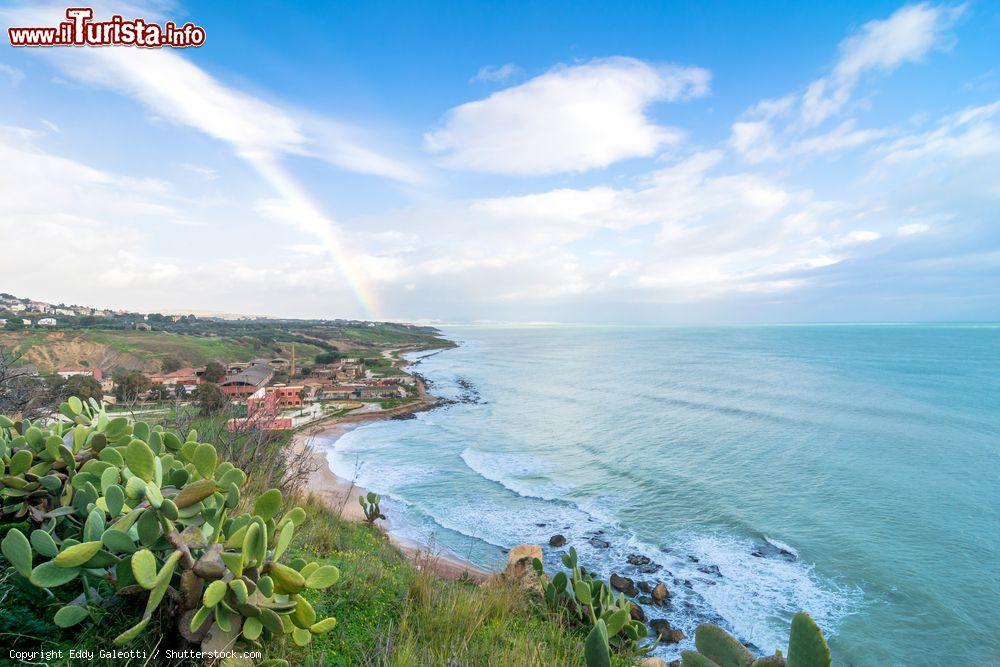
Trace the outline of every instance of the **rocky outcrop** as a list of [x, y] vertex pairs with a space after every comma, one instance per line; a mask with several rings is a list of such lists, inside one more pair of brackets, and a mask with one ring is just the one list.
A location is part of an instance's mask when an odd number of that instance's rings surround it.
[[668, 667], [668, 663], [662, 659], [657, 657], [644, 657], [636, 664], [640, 667]]
[[630, 610], [630, 615], [631, 619], [641, 622], [646, 622], [646, 616], [644, 610], [637, 604], [632, 604]]
[[673, 629], [667, 619], [652, 619], [649, 624], [658, 637], [659, 641], [665, 644], [676, 644], [683, 640], [685, 636], [682, 630], [678, 629]]
[[651, 591], [651, 596], [655, 604], [662, 606], [669, 596], [669, 592], [666, 586], [663, 582], [659, 582]]
[[513, 547], [508, 554], [508, 563], [504, 572], [504, 577], [527, 586], [533, 586], [540, 587], [540, 581], [532, 566], [532, 560], [537, 557], [540, 561], [542, 557], [542, 551], [539, 545], [524, 544]]
[[645, 565], [650, 563], [650, 559], [644, 555], [636, 554], [630, 554], [627, 558], [627, 562], [632, 565]]
[[608, 541], [598, 537], [593, 537], [589, 539], [590, 545], [595, 548], [606, 549], [610, 547], [610, 543]]
[[609, 580], [611, 587], [631, 597], [638, 595], [639, 591], [635, 585], [634, 581], [627, 577], [621, 576], [616, 573], [613, 573]]
[[567, 542], [566, 538], [560, 534], [556, 534], [551, 536], [549, 540], [549, 546], [554, 547], [560, 547], [564, 546]]

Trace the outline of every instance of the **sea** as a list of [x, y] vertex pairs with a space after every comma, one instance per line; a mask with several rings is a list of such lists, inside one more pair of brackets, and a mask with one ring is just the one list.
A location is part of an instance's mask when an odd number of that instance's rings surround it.
[[[488, 568], [503, 567], [508, 549], [522, 543], [542, 544], [549, 573], [560, 569], [559, 554], [572, 544], [589, 571], [668, 585], [670, 605], [643, 607], [649, 618], [665, 618], [688, 636], [681, 644], [656, 647], [655, 654], [670, 660], [692, 646], [696, 625], [717, 622], [761, 654], [786, 649], [790, 618], [797, 610], [807, 610], [826, 632], [836, 666], [1000, 666], [1000, 325], [815, 325], [684, 327], [548, 326], [461, 326], [441, 329], [458, 348], [409, 355], [412, 367], [447, 404], [409, 419], [373, 422], [325, 442], [332, 471], [382, 495], [394, 532]], [[554, 533], [566, 537], [567, 547], [548, 547]]]

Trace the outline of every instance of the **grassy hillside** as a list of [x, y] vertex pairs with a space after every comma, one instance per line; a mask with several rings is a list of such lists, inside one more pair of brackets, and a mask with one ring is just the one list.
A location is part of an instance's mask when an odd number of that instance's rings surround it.
[[307, 322], [200, 322], [194, 325], [167, 325], [152, 331], [105, 328], [67, 328], [50, 330], [30, 329], [0, 331], [0, 346], [17, 349], [24, 355], [24, 362], [35, 365], [45, 373], [66, 366], [96, 367], [106, 370], [117, 368], [158, 370], [164, 357], [175, 357], [185, 365], [199, 367], [212, 360], [227, 362], [244, 361], [257, 357], [289, 357], [293, 341], [300, 367], [310, 365], [317, 354], [334, 349], [350, 354], [379, 356], [381, 350], [398, 347], [431, 347], [447, 345], [433, 330], [387, 324], [373, 326]]
[[[107, 369], [118, 367], [158, 370], [162, 359], [173, 356], [185, 365], [202, 366], [212, 360], [245, 361], [255, 357], [289, 356], [287, 349], [280, 345], [261, 345], [255, 341], [243, 338], [210, 338], [162, 332], [84, 330], [74, 331], [44, 331], [33, 330], [22, 333], [18, 332], [0, 333], [0, 345], [18, 349], [23, 355], [26, 362], [37, 366], [44, 371], [51, 371], [58, 367], [79, 365]], [[311, 359], [323, 350], [313, 345], [299, 343], [295, 353], [304, 359]]]

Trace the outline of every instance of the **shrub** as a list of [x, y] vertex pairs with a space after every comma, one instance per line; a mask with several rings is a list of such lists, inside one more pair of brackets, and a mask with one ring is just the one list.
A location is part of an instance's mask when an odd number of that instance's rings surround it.
[[287, 564], [280, 561], [307, 512], [298, 506], [282, 514], [282, 494], [274, 488], [256, 498], [251, 512], [236, 514], [247, 475], [227, 461], [220, 464], [214, 446], [199, 441], [194, 430], [186, 438], [160, 427], [108, 416], [96, 401], [83, 402], [74, 397], [60, 407], [61, 416], [47, 424], [0, 417], [0, 531], [0, 549], [20, 578], [55, 598], [50, 589], [79, 586], [81, 593], [55, 612], [54, 624], [64, 628], [100, 618], [106, 603], [115, 597], [150, 591], [140, 621], [116, 637], [117, 646], [132, 641], [145, 629], [166, 599], [179, 635], [191, 642], [201, 642], [203, 650], [221, 650], [241, 638], [254, 643], [289, 634], [297, 645], [305, 645], [334, 626], [334, 618], [319, 619], [302, 592], [330, 587], [340, 578], [337, 567], [296, 559]]

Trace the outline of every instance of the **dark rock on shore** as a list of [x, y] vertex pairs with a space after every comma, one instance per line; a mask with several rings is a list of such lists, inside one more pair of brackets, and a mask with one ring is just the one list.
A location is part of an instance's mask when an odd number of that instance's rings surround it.
[[678, 643], [684, 639], [685, 635], [680, 629], [673, 629], [667, 619], [652, 619], [649, 624], [650, 626], [658, 636], [659, 640], [665, 644], [673, 644]]
[[567, 541], [565, 537], [560, 534], [556, 534], [549, 538], [549, 546], [554, 547], [561, 547], [565, 545]]
[[709, 566], [702, 566], [697, 568], [700, 572], [718, 577], [722, 576], [718, 566], [716, 565]]
[[651, 596], [655, 604], [662, 605], [669, 596], [669, 592], [666, 586], [663, 582], [658, 582], [651, 592]]
[[700, 562], [698, 558], [692, 555], [687, 555], [687, 559], [691, 562], [694, 563], [698, 563]]
[[606, 549], [610, 547], [610, 543], [607, 541], [597, 537], [592, 537], [589, 541], [590, 545], [595, 548]]
[[646, 617], [645, 613], [641, 607], [637, 604], [633, 604], [630, 609], [630, 613], [631, 619], [641, 622], [646, 622]]
[[613, 573], [609, 580], [611, 587], [631, 597], [638, 595], [639, 591], [636, 587], [634, 581], [630, 578], [621, 576], [616, 573]]
[[643, 574], [654, 574], [662, 569], [662, 565], [655, 563], [650, 563], [638, 567], [637, 571]]
[[644, 593], [649, 594], [652, 590], [652, 585], [648, 582], [642, 581], [637, 583], [637, 587]]
[[630, 554], [627, 558], [627, 562], [632, 565], [645, 565], [651, 562], [649, 558], [643, 555], [637, 554]]
[[752, 556], [759, 558], [779, 558], [790, 561], [798, 560], [796, 554], [786, 549], [778, 547], [768, 542], [764, 542], [766, 543], [755, 546], [751, 553]]
[[654, 603], [651, 597], [647, 596], [640, 596], [639, 598], [638, 596], [638, 601], [642, 604], [649, 605], [653, 605]]

